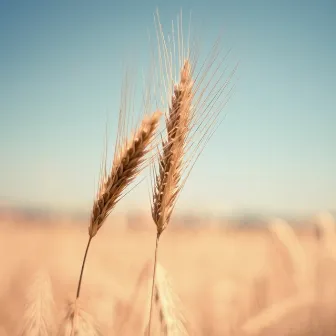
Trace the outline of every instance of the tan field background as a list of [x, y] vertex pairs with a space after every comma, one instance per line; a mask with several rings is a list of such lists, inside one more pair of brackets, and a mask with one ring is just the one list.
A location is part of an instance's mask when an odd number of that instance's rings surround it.
[[[286, 222], [279, 221], [265, 228], [241, 229], [228, 226], [219, 228], [178, 229], [173, 226], [163, 234], [159, 251], [159, 261], [169, 279], [174, 296], [179, 297], [174, 309], [181, 312], [187, 321], [190, 335], [336, 335], [336, 272], [334, 254], [334, 222], [331, 216], [325, 215], [316, 220], [316, 228], [310, 226], [294, 232]], [[87, 222], [54, 221], [44, 222], [1, 220], [0, 253], [1, 258], [0, 285], [0, 335], [14, 335], [18, 333], [27, 302], [27, 296], [37, 274], [45, 273], [50, 276], [55, 304], [54, 313], [56, 329], [62, 318], [66, 302], [74, 299], [82, 259], [87, 239]], [[113, 221], [122, 221], [112, 216], [92, 243], [85, 270], [82, 291], [82, 306], [100, 326], [103, 335], [142, 335], [147, 319], [149, 307], [148, 297], [155, 240], [155, 228], [150, 226], [137, 230], [115, 225]]]

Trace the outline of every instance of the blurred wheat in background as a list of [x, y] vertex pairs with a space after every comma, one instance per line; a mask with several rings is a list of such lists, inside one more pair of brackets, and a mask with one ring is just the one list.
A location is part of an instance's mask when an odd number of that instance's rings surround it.
[[[171, 229], [163, 236], [160, 248], [160, 261], [155, 282], [152, 329], [152, 335], [333, 335], [335, 328], [336, 263], [334, 247], [336, 243], [333, 230], [336, 226], [331, 215], [318, 216], [307, 228], [295, 230], [285, 221], [270, 222], [268, 227], [244, 230], [237, 228], [206, 228], [207, 224], [197, 230]], [[0, 318], [2, 335], [51, 335], [55, 332], [60, 335], [70, 335], [73, 304], [68, 304], [64, 312], [65, 302], [73, 302], [78, 276], [78, 266], [81, 262], [83, 245], [87, 232], [81, 223], [68, 221], [60, 227], [56, 222], [47, 228], [35, 227], [28, 231], [18, 222], [9, 226], [2, 223], [0, 250], [2, 257], [1, 290], [0, 295], [1, 305]], [[78, 335], [143, 335], [147, 328], [152, 271], [153, 232], [145, 228], [139, 231], [110, 228], [96, 238], [97, 242], [88, 257], [88, 263], [83, 282], [81, 306], [78, 313]], [[105, 225], [111, 225], [120, 218], [115, 217]]]

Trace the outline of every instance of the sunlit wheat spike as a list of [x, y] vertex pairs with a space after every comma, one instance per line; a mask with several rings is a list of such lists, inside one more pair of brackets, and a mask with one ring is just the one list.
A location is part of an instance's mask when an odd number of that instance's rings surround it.
[[169, 221], [177, 195], [180, 189], [181, 171], [183, 163], [183, 159], [186, 143], [186, 139], [191, 119], [190, 110], [191, 112], [191, 100], [192, 80], [190, 76], [190, 65], [188, 60], [186, 60], [181, 71], [180, 82], [175, 86], [168, 118], [166, 119], [167, 139], [162, 142], [162, 152], [159, 157], [159, 171], [155, 178], [153, 197], [152, 216], [154, 221], [157, 226], [158, 234], [162, 233]]
[[214, 47], [202, 64], [198, 64], [198, 56], [195, 45], [191, 45], [190, 30], [187, 39], [184, 35], [182, 20], [182, 13], [177, 19], [177, 33], [175, 33], [174, 24], [172, 34], [165, 35], [157, 12], [155, 19], [157, 30], [158, 49], [157, 54], [158, 61], [157, 68], [157, 87], [160, 110], [165, 111], [166, 133], [163, 137], [157, 161], [153, 161], [153, 169], [154, 181], [152, 189], [152, 217], [157, 227], [158, 235], [167, 227], [175, 205], [181, 191], [184, 186], [192, 168], [207, 143], [219, 125], [222, 118], [221, 114], [230, 96], [233, 85], [231, 81], [236, 70], [236, 65], [231, 68], [224, 63], [228, 58], [228, 53], [222, 54], [219, 42], [215, 43]]
[[86, 312], [80, 307], [78, 302], [74, 303], [68, 301], [66, 309], [65, 315], [59, 326], [57, 335], [60, 336], [102, 336], [102, 335], [98, 327], [94, 321], [91, 315]]
[[161, 113], [157, 111], [151, 115], [144, 118], [138, 130], [125, 142], [116, 148], [114, 159], [111, 171], [109, 175], [102, 178], [100, 184], [96, 200], [94, 201], [89, 229], [89, 233], [90, 237], [94, 237], [103, 224], [105, 219], [121, 197], [126, 188], [134, 179], [139, 173], [143, 167], [144, 160], [148, 150], [148, 146], [152, 140], [158, 125]]
[[26, 302], [26, 307], [22, 321], [22, 326], [18, 335], [23, 336], [46, 336], [52, 334], [54, 329], [54, 304], [51, 281], [47, 272], [39, 271], [35, 276], [33, 281], [27, 293]]

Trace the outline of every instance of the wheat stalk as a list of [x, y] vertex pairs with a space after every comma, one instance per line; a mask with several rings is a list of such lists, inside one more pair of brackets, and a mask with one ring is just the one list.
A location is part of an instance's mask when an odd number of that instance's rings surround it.
[[40, 270], [35, 276], [33, 282], [28, 290], [26, 300], [27, 300], [26, 307], [23, 317], [23, 321], [21, 329], [18, 335], [23, 336], [47, 336], [52, 334], [54, 327], [54, 304], [51, 281], [48, 274]]
[[[177, 25], [177, 40], [178, 48], [175, 48], [175, 41], [174, 32], [167, 42], [164, 36], [158, 13], [157, 15], [157, 32], [158, 42], [159, 72], [158, 87], [163, 87], [164, 94], [160, 97], [164, 106], [162, 110], [166, 111], [166, 136], [162, 141], [157, 162], [153, 162], [154, 182], [152, 189], [152, 217], [157, 229], [154, 257], [154, 263], [148, 331], [150, 336], [157, 262], [159, 241], [161, 235], [168, 225], [177, 200], [196, 161], [208, 141], [219, 124], [218, 118], [220, 113], [227, 101], [224, 93], [235, 70], [230, 73], [229, 79], [222, 83], [226, 69], [221, 70], [223, 60], [216, 64], [216, 60], [218, 56], [218, 50], [214, 48], [213, 54], [202, 66], [199, 73], [195, 73], [196, 61], [196, 56], [190, 51], [189, 38], [187, 44], [184, 43], [182, 21], [182, 13]], [[176, 70], [180, 73], [178, 81], [174, 79]]]
[[[96, 199], [93, 206], [89, 228], [89, 237], [83, 259], [77, 289], [76, 302], [80, 295], [81, 286], [85, 264], [91, 241], [103, 224], [105, 220], [116, 204], [119, 201], [128, 185], [134, 180], [144, 166], [145, 158], [148, 151], [148, 147], [154, 137], [155, 132], [158, 126], [161, 113], [158, 111], [150, 115], [145, 117], [137, 131], [127, 140], [116, 148], [115, 154], [111, 171], [109, 175], [104, 174], [101, 179]], [[76, 317], [73, 324], [76, 325]]]
[[[183, 167], [183, 155], [185, 150], [186, 140], [191, 119], [190, 113], [191, 109], [192, 82], [190, 65], [187, 59], [181, 71], [181, 76], [179, 84], [175, 86], [174, 92], [168, 118], [166, 119], [167, 139], [162, 141], [162, 153], [159, 154], [159, 171], [155, 178], [155, 185], [153, 194], [152, 217], [157, 228], [157, 233], [155, 253], [153, 282], [151, 300], [153, 302], [154, 286], [154, 282], [156, 270], [158, 245], [160, 236], [167, 226], [171, 216], [174, 205], [181, 187], [181, 171]], [[149, 314], [152, 315], [152, 302]], [[150, 336], [150, 321], [149, 323], [148, 332]]]

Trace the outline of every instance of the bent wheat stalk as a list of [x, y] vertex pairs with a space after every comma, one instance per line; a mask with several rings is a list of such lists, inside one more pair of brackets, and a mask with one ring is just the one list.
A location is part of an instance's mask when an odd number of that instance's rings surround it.
[[[161, 113], [157, 111], [151, 115], [144, 118], [140, 126], [133, 136], [123, 144], [117, 146], [110, 174], [108, 176], [104, 175], [101, 179], [96, 199], [94, 202], [91, 217], [88, 233], [89, 237], [84, 255], [79, 278], [76, 296], [76, 303], [79, 298], [85, 264], [91, 242], [94, 237], [102, 226], [106, 218], [123, 195], [126, 188], [135, 178], [139, 174], [140, 170], [144, 167], [145, 157], [148, 151], [148, 147], [154, 137], [155, 132], [158, 126]], [[76, 319], [76, 313], [73, 322], [73, 330], [75, 329]]]

